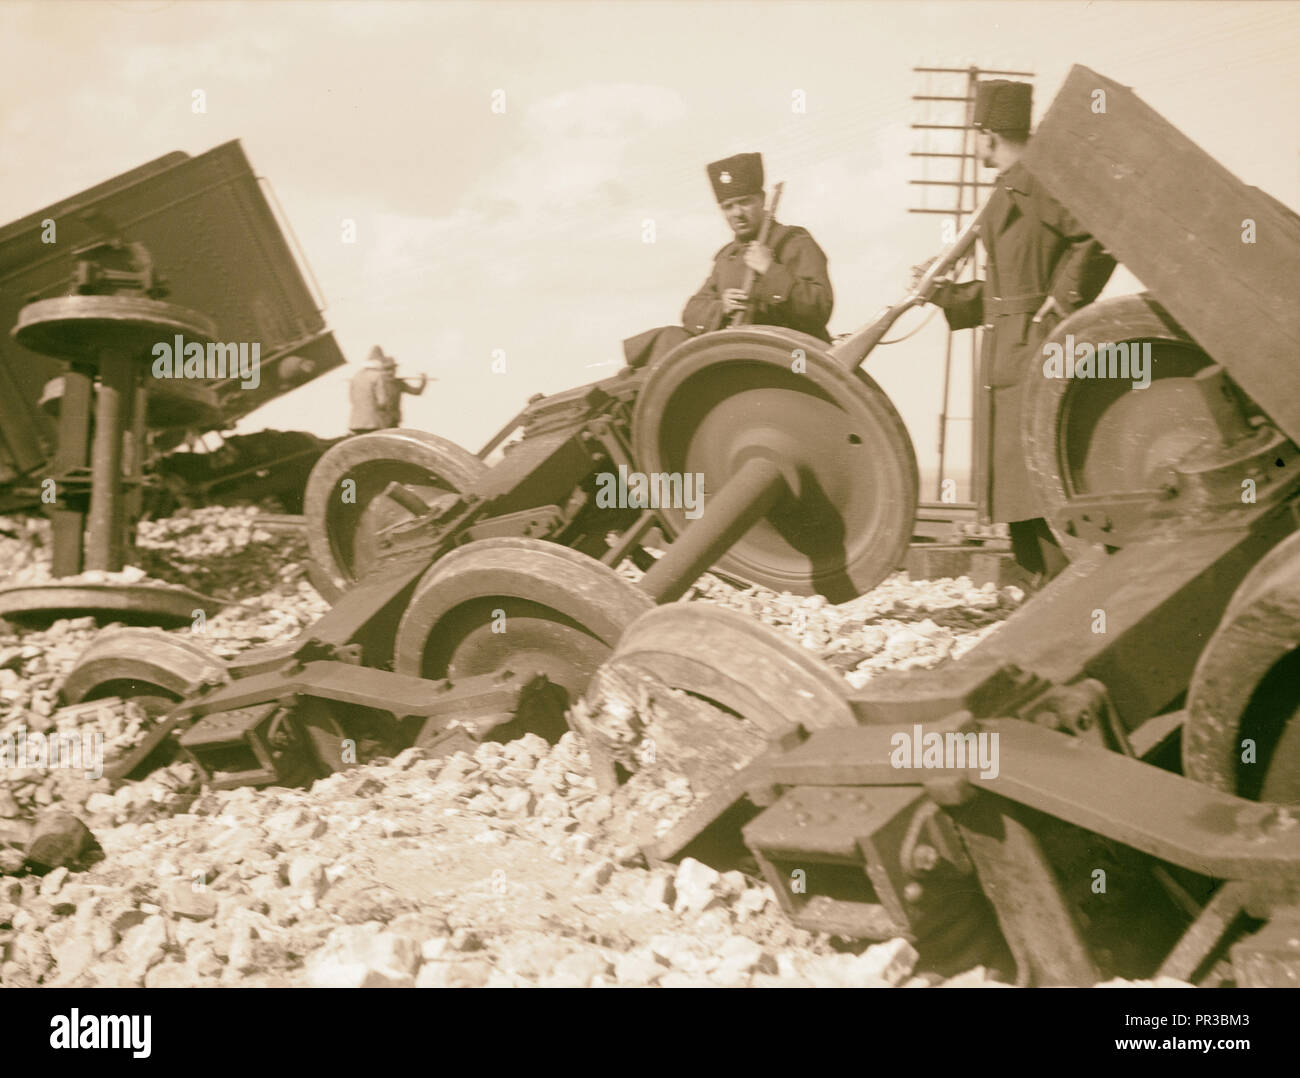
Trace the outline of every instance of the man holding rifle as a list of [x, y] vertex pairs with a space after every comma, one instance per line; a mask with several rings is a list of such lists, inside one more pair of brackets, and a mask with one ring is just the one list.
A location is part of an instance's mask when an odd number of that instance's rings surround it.
[[764, 176], [761, 154], [745, 153], [708, 164], [707, 172], [720, 207], [736, 238], [716, 253], [712, 272], [700, 290], [686, 303], [681, 325], [652, 330], [623, 342], [628, 363], [635, 368], [657, 359], [689, 337], [734, 324], [751, 323], [789, 327], [830, 342], [826, 327], [834, 302], [825, 255], [806, 229], [777, 223], [765, 209]]
[[1097, 298], [1116, 263], [1065, 209], [1061, 207], [1020, 163], [1029, 139], [1032, 86], [1005, 80], [987, 80], [978, 84], [973, 120], [983, 165], [998, 170], [996, 185], [976, 225], [987, 255], [987, 281], [942, 282], [929, 301], [944, 309], [950, 328], [985, 327], [980, 373], [986, 422], [976, 428], [982, 435], [975, 451], [987, 464], [988, 489], [976, 497], [993, 521], [1009, 523], [1016, 560], [1029, 571], [1047, 577], [1064, 566], [1065, 559], [1044, 520], [1027, 473], [1021, 439], [1021, 395], [1026, 378], [1041, 370], [1040, 345], [1064, 317]]

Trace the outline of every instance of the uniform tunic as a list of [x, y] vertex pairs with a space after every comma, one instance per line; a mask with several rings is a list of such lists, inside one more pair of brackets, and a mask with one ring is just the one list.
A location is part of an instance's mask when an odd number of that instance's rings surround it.
[[[768, 244], [773, 253], [772, 265], [758, 281], [755, 308], [750, 323], [779, 326], [800, 330], [827, 342], [831, 341], [826, 328], [833, 304], [833, 297], [825, 255], [806, 229], [773, 223]], [[717, 252], [709, 278], [684, 307], [681, 326], [662, 327], [644, 332], [623, 342], [628, 365], [639, 367], [655, 361], [689, 337], [723, 328], [727, 323], [721, 299], [723, 290], [744, 287], [747, 269], [743, 258], [749, 241], [733, 240]]]
[[[767, 242], [774, 255], [772, 264], [759, 280], [756, 296], [757, 306], [750, 321], [756, 324], [782, 326], [798, 330], [830, 342], [826, 327], [833, 305], [833, 296], [825, 254], [804, 228], [774, 223]], [[683, 328], [693, 334], [713, 331], [726, 325], [721, 296], [726, 289], [744, 287], [747, 269], [743, 258], [749, 243], [733, 239], [716, 253], [711, 274], [699, 291], [687, 302], [682, 317]]]
[[1017, 162], [1001, 174], [977, 227], [987, 255], [987, 280], [942, 286], [933, 298], [954, 330], [985, 325], [979, 372], [988, 418], [977, 453], [988, 462], [986, 501], [992, 521], [1013, 522], [1042, 516], [1043, 510], [1030, 484], [1021, 437], [1021, 398], [1027, 377], [1042, 376], [1039, 347], [1058, 322], [1050, 317], [1035, 326], [1033, 316], [1050, 294], [1066, 315], [1094, 300], [1108, 279], [1116, 263], [1071, 215]]

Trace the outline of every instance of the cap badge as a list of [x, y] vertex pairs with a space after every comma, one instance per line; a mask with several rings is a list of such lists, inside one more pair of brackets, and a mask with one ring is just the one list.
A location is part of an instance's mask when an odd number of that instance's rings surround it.
[[731, 174], [727, 171], [720, 172], [719, 181], [724, 184], [728, 184], [733, 181]]

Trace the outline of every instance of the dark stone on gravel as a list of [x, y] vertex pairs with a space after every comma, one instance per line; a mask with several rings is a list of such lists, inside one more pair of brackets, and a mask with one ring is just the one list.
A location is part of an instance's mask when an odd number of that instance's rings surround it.
[[41, 817], [34, 830], [26, 852], [26, 859], [29, 864], [43, 869], [53, 869], [74, 863], [91, 845], [93, 837], [90, 831], [80, 819], [70, 813], [55, 809]]

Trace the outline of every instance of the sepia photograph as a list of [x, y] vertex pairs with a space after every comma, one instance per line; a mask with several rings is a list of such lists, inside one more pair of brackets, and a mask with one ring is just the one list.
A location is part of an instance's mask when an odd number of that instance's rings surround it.
[[890, 1012], [929, 1007], [896, 988], [1110, 988], [1093, 1040], [1109, 1054], [1252, 1052], [1251, 995], [1168, 993], [1160, 989], [1300, 987], [1300, 3], [1115, 0], [271, 0], [0, 0], [0, 983], [41, 1016], [32, 1044], [154, 1058], [173, 995], [106, 990], [207, 988], [235, 1021], [261, 1023], [250, 988], [868, 988]]

